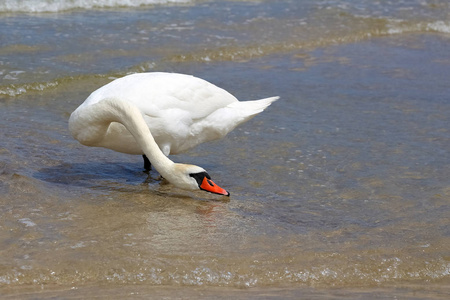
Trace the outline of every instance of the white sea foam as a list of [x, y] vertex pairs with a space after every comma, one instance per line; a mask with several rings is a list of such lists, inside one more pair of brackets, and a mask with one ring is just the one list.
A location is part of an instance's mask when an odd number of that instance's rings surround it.
[[428, 32], [445, 33], [450, 33], [450, 23], [442, 21], [426, 22], [422, 22], [413, 24], [409, 24], [403, 21], [396, 21], [398, 20], [392, 21], [391, 19], [391, 25], [387, 32], [389, 34], [400, 34], [414, 32]]
[[32, 227], [36, 226], [36, 223], [35, 223], [28, 218], [21, 218], [23, 219], [19, 219], [18, 221], [23, 224], [27, 227]]
[[52, 12], [59, 12], [76, 9], [112, 8], [117, 7], [136, 7], [148, 5], [158, 4], [189, 3], [195, 0], [24, 0], [20, 1], [14, 0], [4, 0], [0, 2], [0, 12], [24, 12], [29, 13]]
[[450, 33], [450, 23], [442, 21], [438, 21], [431, 23], [427, 24], [427, 27], [428, 31], [433, 31], [441, 33]]

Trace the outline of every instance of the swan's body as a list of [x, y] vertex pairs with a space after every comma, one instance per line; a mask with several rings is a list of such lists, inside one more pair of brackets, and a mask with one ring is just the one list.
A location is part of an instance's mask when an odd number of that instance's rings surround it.
[[177, 154], [192, 148], [201, 143], [221, 138], [240, 124], [248, 120], [263, 110], [279, 97], [275, 97], [253, 101], [240, 102], [228, 92], [206, 81], [192, 76], [172, 73], [142, 73], [130, 75], [117, 79], [93, 92], [71, 115], [69, 122], [69, 128], [75, 139], [88, 146], [104, 147], [120, 152], [131, 154], [144, 154], [162, 176], [175, 185], [185, 189], [199, 189], [203, 180], [192, 175], [203, 174], [209, 179], [207, 173], [200, 167], [174, 163], [166, 157], [170, 154]]

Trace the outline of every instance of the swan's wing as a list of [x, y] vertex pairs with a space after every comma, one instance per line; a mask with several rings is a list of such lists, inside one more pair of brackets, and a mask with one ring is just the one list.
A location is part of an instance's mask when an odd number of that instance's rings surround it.
[[152, 104], [160, 111], [170, 110], [176, 108], [184, 111], [193, 119], [200, 119], [206, 117], [215, 111], [232, 103], [238, 101], [235, 97], [226, 91], [204, 80], [188, 75], [168, 73], [148, 73], [144, 74], [137, 74], [137, 78], [141, 77], [144, 83], [139, 85], [138, 89], [143, 88], [146, 98], [133, 97], [136, 101], [135, 105], [142, 106], [143, 110], [147, 111], [152, 110], [145, 107]]

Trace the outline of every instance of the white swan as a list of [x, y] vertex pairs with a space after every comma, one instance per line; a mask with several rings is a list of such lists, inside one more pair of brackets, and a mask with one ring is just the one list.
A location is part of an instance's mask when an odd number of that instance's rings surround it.
[[205, 170], [198, 166], [174, 163], [166, 156], [186, 151], [201, 143], [221, 138], [237, 126], [261, 112], [279, 97], [274, 97], [252, 101], [240, 102], [228, 92], [204, 80], [188, 75], [169, 73], [138, 73], [119, 78], [93, 92], [71, 115], [69, 121], [69, 129], [73, 137], [83, 145], [108, 148], [123, 153], [144, 155], [144, 160], [148, 169], [148, 159], [162, 176], [177, 187], [189, 190], [201, 190], [229, 196], [228, 192], [215, 184]]

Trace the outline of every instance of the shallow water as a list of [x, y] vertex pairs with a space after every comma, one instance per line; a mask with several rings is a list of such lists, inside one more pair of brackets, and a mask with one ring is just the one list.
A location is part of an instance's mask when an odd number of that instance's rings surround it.
[[[47, 297], [211, 297], [274, 298], [278, 297], [363, 298], [395, 297], [447, 299], [449, 292], [450, 254], [449, 114], [450, 70], [449, 7], [446, 1], [401, 1], [394, 4], [365, 1], [289, 1], [193, 1], [185, 4], [103, 9], [66, 8], [56, 13], [0, 13], [0, 133], [0, 294], [24, 298]], [[231, 191], [230, 199], [199, 192], [184, 192], [158, 180], [157, 172], [143, 173], [142, 158], [79, 145], [69, 134], [66, 123], [71, 112], [95, 89], [119, 76], [136, 71], [173, 71], [192, 74], [218, 84], [243, 100], [278, 95], [282, 98], [257, 117], [232, 132], [223, 140], [199, 146], [188, 153], [172, 157], [175, 161], [198, 164], [208, 170], [218, 184]]]

